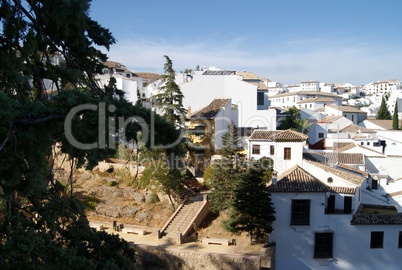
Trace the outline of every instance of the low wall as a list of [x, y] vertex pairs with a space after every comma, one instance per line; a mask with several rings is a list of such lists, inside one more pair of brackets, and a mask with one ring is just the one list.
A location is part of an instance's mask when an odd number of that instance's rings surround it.
[[[137, 172], [137, 166], [135, 162], [127, 163], [129, 164], [123, 163], [117, 163], [107, 162], [101, 161], [103, 162], [99, 162], [98, 165], [99, 171], [104, 172], [111, 168], [112, 166], [115, 170], [119, 170], [124, 168], [129, 170], [130, 173], [133, 177]], [[142, 174], [144, 170], [144, 168], [143, 166], [139, 166], [138, 171], [139, 174]]]
[[157, 247], [141, 245], [134, 245], [136, 252], [136, 258], [135, 269], [142, 270], [146, 270], [150, 269], [157, 270], [192, 270], [197, 269], [220, 270], [233, 270], [237, 269], [240, 270], [244, 269], [251, 270], [259, 270], [261, 257], [259, 256], [250, 256], [232, 255], [213, 253], [207, 253], [190, 250], [165, 249], [161, 247]]

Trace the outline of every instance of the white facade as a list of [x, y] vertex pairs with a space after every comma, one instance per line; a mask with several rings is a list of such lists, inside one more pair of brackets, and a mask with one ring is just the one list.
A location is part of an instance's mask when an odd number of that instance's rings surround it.
[[326, 106], [325, 109], [325, 114], [328, 116], [343, 116], [348, 119], [352, 121], [355, 125], [367, 119], [367, 113], [364, 112], [356, 108], [348, 106]]
[[[289, 130], [283, 131], [274, 131], [274, 132], [259, 130], [255, 130], [248, 140], [248, 158], [256, 160], [266, 157], [273, 159], [274, 163], [274, 170], [279, 173], [281, 173], [297, 165], [301, 166], [303, 154], [303, 149], [306, 144], [307, 136], [301, 133]], [[282, 139], [283, 136], [289, 139]]]
[[[314, 107], [320, 108], [324, 107], [329, 104], [341, 105], [342, 101], [342, 97], [333, 94], [310, 91], [300, 91], [298, 92], [291, 92], [279, 94], [274, 96], [270, 97], [271, 107], [284, 108], [289, 108], [293, 106], [300, 109], [305, 108], [311, 109], [313, 108], [308, 108], [307, 103], [303, 103], [304, 100], [311, 100], [310, 104], [314, 104]], [[313, 101], [312, 99], [317, 99], [317, 101]], [[331, 100], [335, 100], [335, 102]]]
[[[335, 139], [337, 141], [344, 139], [349, 139], [349, 137], [345, 135], [339, 134], [338, 130], [341, 130], [354, 123], [352, 121], [342, 116], [343, 117], [337, 117], [332, 120], [325, 120], [330, 118], [325, 118], [320, 120], [316, 123], [312, 124], [309, 128], [308, 137], [309, 135], [309, 144], [314, 144], [323, 139], [324, 137], [329, 139], [325, 147], [332, 147], [332, 141], [330, 144], [331, 139]], [[329, 133], [336, 133], [331, 136], [329, 136]]]
[[215, 98], [230, 98], [234, 107], [236, 107], [239, 113], [238, 120], [239, 127], [244, 127], [265, 128], [269, 130], [276, 130], [276, 111], [272, 109], [258, 109], [261, 108], [268, 108], [268, 96], [266, 91], [262, 91], [262, 97], [263, 105], [257, 105], [257, 93], [259, 92], [256, 85], [242, 81], [242, 76], [232, 75], [200, 75], [194, 74], [192, 80], [179, 85], [184, 96], [183, 105], [185, 108], [189, 108], [193, 111], [200, 109]]
[[134, 104], [136, 103], [138, 99], [137, 94], [138, 83], [137, 81], [122, 75], [118, 74], [101, 74], [103, 75], [98, 75], [97, 78], [99, 81], [101, 86], [103, 87], [109, 83], [111, 77], [114, 77], [116, 80], [116, 85], [117, 89], [121, 90], [126, 94], [124, 95], [126, 99]]
[[368, 95], [377, 94], [384, 94], [389, 93], [393, 91], [401, 89], [401, 83], [397, 80], [392, 80], [388, 81], [379, 81], [371, 83], [364, 85], [364, 86], [362, 90]]
[[305, 82], [301, 82], [300, 85], [301, 91], [320, 91], [320, 82], [316, 81], [307, 81]]
[[[276, 220], [273, 225], [274, 229], [268, 241], [276, 243], [276, 269], [386, 269], [399, 269], [402, 262], [399, 239], [402, 228], [402, 219], [396, 214], [396, 210], [391, 201], [366, 189], [367, 182], [363, 176], [356, 183], [355, 174], [347, 173], [343, 175], [339, 175], [336, 170], [329, 167], [317, 166], [314, 162], [304, 161], [302, 169], [298, 167], [300, 180], [296, 180], [295, 176], [286, 180], [286, 189], [275, 191], [275, 188], [271, 189], [271, 198], [276, 211]], [[368, 202], [372, 203], [374, 209], [392, 209], [396, 221], [385, 224], [376, 224], [361, 211], [360, 207]], [[305, 213], [309, 213], [306, 222], [296, 223], [294, 219]], [[302, 208], [294, 208], [301, 202], [307, 202], [308, 211]], [[378, 231], [381, 236], [381, 243], [376, 245], [374, 238]], [[284, 176], [280, 176], [276, 186], [280, 187], [280, 182], [290, 172], [286, 172]], [[334, 211], [329, 211], [332, 200]], [[322, 185], [328, 187], [323, 189]], [[384, 220], [389, 220], [385, 216]]]

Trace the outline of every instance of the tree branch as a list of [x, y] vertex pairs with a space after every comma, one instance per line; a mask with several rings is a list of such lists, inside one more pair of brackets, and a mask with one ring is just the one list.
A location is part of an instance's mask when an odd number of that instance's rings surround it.
[[6, 137], [3, 142], [0, 146], [0, 151], [2, 150], [8, 140], [12, 133], [14, 133], [14, 130], [13, 132], [12, 127], [7, 133]]
[[25, 125], [34, 124], [38, 124], [46, 122], [57, 119], [61, 119], [65, 116], [64, 115], [58, 114], [54, 114], [42, 118], [32, 119], [20, 119], [15, 121], [16, 124], [21, 124]]

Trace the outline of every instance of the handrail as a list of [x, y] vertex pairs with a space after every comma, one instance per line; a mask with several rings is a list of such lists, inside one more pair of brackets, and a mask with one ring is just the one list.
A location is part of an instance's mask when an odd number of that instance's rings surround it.
[[183, 208], [186, 202], [183, 202], [183, 203], [179, 205], [179, 206], [169, 219], [164, 225], [161, 230], [161, 233], [163, 233], [166, 229], [170, 223], [175, 217], [179, 211]]
[[197, 212], [194, 216], [189, 225], [188, 225], [183, 233], [183, 236], [186, 236], [189, 231], [190, 230], [192, 225], [196, 219], [199, 215], [200, 213], [208, 203], [208, 202], [209, 201], [205, 200], [201, 202], [203, 203], [202, 204], [200, 208], [199, 208]]
[[[192, 213], [194, 212], [194, 208], [199, 205], [197, 204], [199, 203], [194, 202], [190, 203], [193, 204], [191, 208], [191, 211], [188, 212], [186, 216], [185, 216], [183, 220], [178, 227], [178, 232], [180, 232], [180, 228], [184, 225], [183, 224], [191, 214]], [[191, 225], [190, 223], [189, 227]]]

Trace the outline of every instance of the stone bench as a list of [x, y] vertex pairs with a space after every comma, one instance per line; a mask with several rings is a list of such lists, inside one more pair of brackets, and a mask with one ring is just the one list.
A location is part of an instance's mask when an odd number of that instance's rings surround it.
[[123, 228], [121, 231], [124, 233], [130, 234], [145, 235], [146, 230], [141, 228]]
[[230, 240], [226, 239], [210, 238], [203, 238], [202, 243], [209, 244], [213, 244], [220, 245], [229, 246], [229, 244]]
[[98, 231], [103, 231], [107, 229], [107, 227], [101, 224], [97, 223], [89, 223], [89, 226], [92, 228], [96, 229]]

